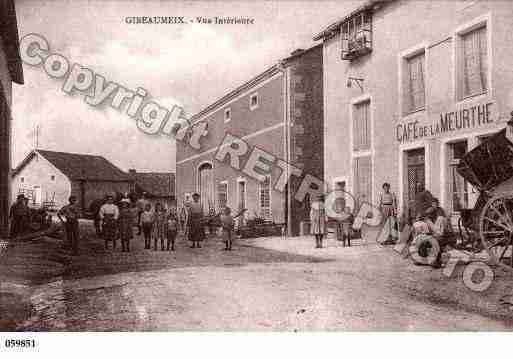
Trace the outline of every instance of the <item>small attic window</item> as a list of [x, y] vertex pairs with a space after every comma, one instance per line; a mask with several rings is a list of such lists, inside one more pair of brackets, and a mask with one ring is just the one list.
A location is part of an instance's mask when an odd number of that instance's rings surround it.
[[20, 182], [23, 183], [24, 183], [24, 179], [25, 181], [24, 177], [20, 177]]
[[258, 97], [258, 93], [255, 93], [250, 96], [250, 110], [254, 110], [258, 108], [259, 104]]
[[55, 181], [55, 175], [51, 175], [50, 178], [52, 181]]
[[231, 110], [230, 108], [226, 108], [224, 112], [224, 121], [225, 123], [230, 121], [231, 119]]

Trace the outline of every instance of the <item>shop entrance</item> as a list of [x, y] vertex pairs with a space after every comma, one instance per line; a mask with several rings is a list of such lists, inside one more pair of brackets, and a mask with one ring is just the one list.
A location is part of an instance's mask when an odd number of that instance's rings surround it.
[[[417, 149], [406, 151], [407, 177], [407, 198], [409, 205], [414, 201], [416, 193], [425, 189], [425, 152], [424, 148], [419, 148], [421, 149]], [[409, 207], [411, 208], [411, 204]]]

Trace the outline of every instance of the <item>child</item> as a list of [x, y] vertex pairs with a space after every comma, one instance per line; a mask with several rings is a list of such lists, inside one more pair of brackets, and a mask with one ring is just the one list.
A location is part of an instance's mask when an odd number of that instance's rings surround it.
[[344, 212], [344, 217], [341, 221], [342, 227], [342, 236], [343, 246], [345, 247], [346, 243], [346, 239], [347, 241], [348, 246], [351, 246], [350, 242], [351, 238], [352, 227], [354, 219], [354, 217], [351, 211], [350, 207], [345, 207]]
[[148, 202], [148, 204], [146, 204], [144, 210], [141, 214], [141, 227], [143, 232], [145, 243], [145, 249], [150, 249], [151, 247], [151, 237], [154, 221], [154, 215], [152, 211], [151, 213], [151, 206]]
[[165, 231], [167, 239], [167, 251], [169, 251], [170, 250], [170, 246], [171, 244], [171, 251], [174, 251], [175, 240], [177, 235], [178, 227], [178, 218], [175, 207], [171, 207], [170, 211], [167, 217]]
[[315, 236], [316, 242], [316, 248], [322, 248], [322, 243], [323, 237], [326, 233], [326, 224], [327, 218], [325, 209], [324, 204], [324, 196], [321, 194], [317, 196], [317, 199], [312, 202], [311, 207], [310, 215], [311, 229], [311, 233]]
[[161, 249], [163, 252], [164, 248], [165, 227], [166, 219], [166, 212], [164, 208], [161, 203], [156, 203], [154, 217], [153, 235], [154, 237], [154, 250], [157, 251], [158, 249], [158, 244], [159, 238], [161, 243]]
[[130, 239], [134, 238], [133, 237], [133, 214], [130, 208], [130, 203], [127, 198], [120, 201], [120, 207], [121, 207], [118, 220], [119, 232], [122, 248], [122, 252], [130, 252], [129, 245]]
[[231, 210], [229, 207], [225, 207], [223, 213], [220, 217], [222, 232], [223, 239], [225, 243], [225, 247], [224, 250], [231, 250], [232, 248], [233, 236], [232, 232], [234, 227], [235, 222], [233, 217], [231, 215]]

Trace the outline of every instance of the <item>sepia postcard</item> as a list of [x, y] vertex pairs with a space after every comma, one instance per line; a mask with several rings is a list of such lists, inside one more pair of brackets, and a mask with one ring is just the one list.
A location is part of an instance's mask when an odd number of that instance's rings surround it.
[[0, 0], [0, 333], [0, 351], [21, 351], [38, 347], [38, 338], [28, 333], [55, 332], [428, 332], [509, 331], [513, 329], [513, 1], [504, 0], [190, 1], [142, 0]]

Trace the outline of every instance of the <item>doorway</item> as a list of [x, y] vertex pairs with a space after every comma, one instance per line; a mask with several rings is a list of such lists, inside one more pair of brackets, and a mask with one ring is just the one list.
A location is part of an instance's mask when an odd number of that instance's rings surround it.
[[422, 148], [406, 151], [407, 189], [406, 188], [407, 197], [407, 201], [410, 208], [412, 203], [415, 199], [415, 195], [425, 189], [426, 182], [425, 173], [425, 150], [426, 149]]

